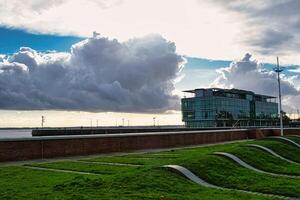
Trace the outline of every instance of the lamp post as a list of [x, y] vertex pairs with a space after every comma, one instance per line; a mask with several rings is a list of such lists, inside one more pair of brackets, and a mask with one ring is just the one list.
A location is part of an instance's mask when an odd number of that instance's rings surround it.
[[42, 129], [44, 127], [45, 119], [45, 117], [43, 116], [41, 116], [41, 123]]
[[277, 73], [278, 85], [278, 90], [279, 100], [279, 104], [280, 120], [280, 132], [282, 137], [283, 135], [283, 121], [282, 112], [281, 97], [281, 92], [280, 77], [280, 72], [284, 71], [283, 70], [283, 68], [279, 66], [279, 60], [277, 55], [277, 67], [273, 68], [273, 70]]

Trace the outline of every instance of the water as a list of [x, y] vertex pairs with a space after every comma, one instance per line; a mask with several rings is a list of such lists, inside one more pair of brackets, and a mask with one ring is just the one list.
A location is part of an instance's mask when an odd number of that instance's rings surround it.
[[17, 138], [28, 137], [32, 137], [31, 133], [31, 129], [0, 129], [0, 139], [3, 138]]

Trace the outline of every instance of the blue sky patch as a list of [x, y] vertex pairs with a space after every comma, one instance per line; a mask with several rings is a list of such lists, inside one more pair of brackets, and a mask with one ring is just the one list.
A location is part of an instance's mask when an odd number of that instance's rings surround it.
[[189, 61], [188, 62], [185, 66], [192, 69], [200, 69], [198, 68], [207, 69], [217, 69], [223, 67], [228, 67], [229, 65], [232, 61], [218, 60], [212, 60], [203, 58], [187, 57], [185, 58]]
[[72, 44], [76, 43], [83, 39], [79, 37], [73, 36], [63, 36], [55, 35], [39, 34], [35, 34], [27, 32], [23, 30], [17, 29], [11, 29], [4, 27], [0, 27], [0, 54], [11, 54], [19, 50], [19, 48], [24, 46], [29, 47], [38, 51], [48, 51], [52, 50], [59, 51], [69, 51]]
[[[51, 34], [40, 34], [30, 33], [24, 30], [18, 29], [13, 29], [1, 26], [0, 27], [0, 54], [10, 54], [14, 53], [18, 51], [21, 46], [29, 47], [38, 51], [41, 52], [49, 51], [66, 52], [70, 51], [70, 47], [74, 44], [84, 39], [80, 37], [74, 36], [50, 35]], [[222, 67], [228, 67], [232, 61], [228, 60], [212, 60], [203, 58], [189, 57], [186, 56], [187, 61], [185, 68], [183, 72], [187, 72], [187, 70], [204, 70], [207, 72], [211, 69], [215, 74], [215, 70]], [[276, 65], [272, 64], [266, 63], [262, 66], [268, 70], [272, 70], [272, 68]], [[295, 73], [285, 70], [284, 74], [291, 75], [295, 75]], [[292, 66], [288, 66], [288, 69], [294, 69], [300, 67], [294, 65]]]

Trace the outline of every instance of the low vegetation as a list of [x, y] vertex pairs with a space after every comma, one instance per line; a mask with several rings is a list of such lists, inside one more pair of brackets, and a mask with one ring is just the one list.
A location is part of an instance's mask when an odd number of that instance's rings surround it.
[[74, 174], [34, 170], [21, 167], [0, 167], [0, 191], [1, 199], [31, 199], [35, 200], [48, 199], [46, 200], [61, 199], [71, 200], [78, 199], [88, 200], [99, 199], [134, 199], [138, 200], [143, 199], [170, 199], [174, 200], [191, 199], [205, 199], [209, 200], [222, 199], [248, 199], [252, 200], [273, 199], [254, 195], [232, 191], [226, 191], [213, 189], [202, 187], [178, 175], [163, 169], [157, 168], [143, 168], [124, 174], [118, 173], [110, 176], [78, 175]]
[[257, 140], [251, 143], [253, 143], [258, 144], [266, 147], [272, 150], [276, 153], [290, 160], [300, 163], [300, 148], [298, 148], [294, 146], [289, 143], [285, 142], [281, 140], [273, 139], [264, 139], [262, 140]]
[[[289, 163], [272, 156], [260, 150], [245, 146], [245, 144], [252, 143], [260, 144], [272, 149], [281, 155], [295, 161], [300, 161], [299, 149], [281, 141], [266, 139], [264, 140], [248, 141], [194, 148], [189, 148], [149, 153], [130, 154], [119, 156], [102, 156], [77, 160], [49, 162], [40, 162], [17, 166], [0, 166], [0, 191], [1, 199], [277, 199], [273, 197], [268, 197], [232, 190], [222, 190], [209, 188], [198, 185], [181, 176], [162, 167], [167, 164], [176, 164], [181, 165], [189, 169], [194, 173], [208, 182], [226, 188], [244, 190], [295, 197], [300, 197], [300, 179], [267, 175], [255, 172], [240, 166], [230, 160], [213, 154], [218, 151], [228, 152], [236, 155], [255, 167], [275, 173], [285, 174], [300, 175], [300, 165]], [[32, 166], [47, 169], [57, 169], [78, 172], [89, 172], [94, 174], [89, 175], [33, 169], [27, 166]], [[111, 163], [134, 164], [138, 166], [130, 166], [111, 165]]]
[[227, 151], [226, 152], [230, 153], [238, 157], [247, 163], [255, 167], [256, 168], [269, 172], [277, 173], [280, 174], [295, 175], [300, 177], [300, 165], [288, 162], [289, 161], [282, 160], [266, 152], [260, 150], [253, 147], [246, 147], [248, 146], [242, 147], [243, 146]]
[[287, 137], [300, 145], [300, 137], [294, 136], [289, 136]]

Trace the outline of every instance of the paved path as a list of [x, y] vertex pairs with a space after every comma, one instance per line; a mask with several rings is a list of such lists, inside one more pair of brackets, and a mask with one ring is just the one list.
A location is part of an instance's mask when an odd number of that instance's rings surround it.
[[197, 176], [187, 169], [181, 166], [177, 165], [164, 165], [163, 167], [170, 169], [175, 172], [178, 172], [186, 177], [192, 181], [200, 185], [207, 187], [215, 188], [219, 188], [220, 189], [221, 187], [216, 186], [209, 183], [208, 183], [202, 179]]
[[152, 154], [150, 155], [159, 156], [171, 156], [169, 155], [176, 157], [176, 156], [180, 156], [180, 154], [174, 153], [154, 153], [156, 154]]
[[49, 168], [41, 167], [29, 166], [26, 165], [22, 166], [22, 167], [30, 169], [38, 170], [47, 171], [57, 172], [66, 173], [76, 174], [85, 175], [100, 175], [100, 174], [88, 172], [77, 171], [69, 170], [57, 169]]
[[274, 136], [276, 137], [269, 137], [272, 138], [279, 139], [287, 142], [291, 144], [296, 147], [300, 148], [300, 144], [297, 143], [290, 139], [284, 137], [278, 136]]
[[268, 175], [284, 177], [293, 178], [300, 178], [300, 176], [295, 176], [283, 174], [278, 174], [264, 171], [256, 168], [250, 165], [243, 161], [239, 158], [236, 156], [229, 153], [221, 152], [216, 152], [213, 154], [225, 157], [230, 159], [234, 161], [240, 165], [246, 168], [254, 171], [260, 173], [268, 174]]
[[174, 172], [179, 173], [187, 178], [192, 181], [202, 186], [212, 188], [224, 190], [237, 191], [250, 194], [276, 198], [282, 199], [293, 200], [299, 200], [299, 198], [288, 197], [284, 196], [271, 194], [255, 192], [244, 190], [234, 189], [230, 188], [226, 188], [214, 185], [207, 182], [202, 179], [194, 174], [189, 170], [181, 166], [177, 165], [164, 165], [163, 167], [167, 168]]
[[[300, 136], [298, 135], [286, 135], [289, 136], [296, 138], [300, 138]], [[298, 140], [296, 143], [299, 144]], [[293, 141], [295, 142], [294, 139]]]
[[137, 167], [141, 167], [145, 165], [142, 165], [135, 164], [123, 163], [119, 163], [103, 162], [94, 161], [78, 160], [72, 160], [72, 162], [78, 162], [85, 163], [94, 164], [105, 165], [118, 166], [122, 166]]
[[244, 146], [246, 146], [253, 147], [264, 151], [276, 157], [286, 161], [290, 163], [297, 164], [299, 165], [300, 163], [295, 162], [291, 160], [285, 158], [276, 153], [272, 150], [266, 147], [260, 145], [254, 144], [248, 144]]
[[291, 136], [295, 137], [300, 138], [300, 135], [288, 135], [286, 136]]

